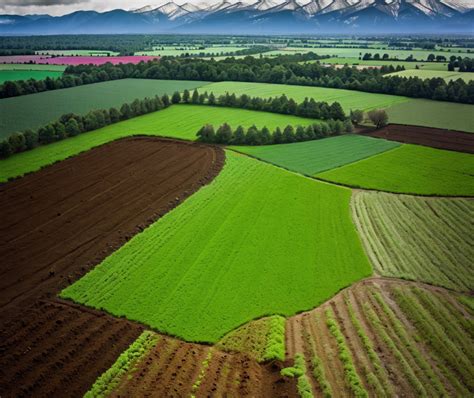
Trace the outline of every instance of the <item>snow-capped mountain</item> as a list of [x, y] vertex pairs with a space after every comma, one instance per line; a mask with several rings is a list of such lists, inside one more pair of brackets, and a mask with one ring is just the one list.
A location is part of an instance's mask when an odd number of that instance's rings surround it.
[[220, 0], [204, 0], [197, 3], [179, 0], [166, 0], [129, 11], [115, 10], [102, 13], [86, 11], [80, 11], [60, 17], [43, 16], [39, 18], [28, 16], [0, 15], [0, 34], [126, 33], [160, 33], [164, 32], [199, 33], [259, 34], [316, 33], [436, 33], [445, 32], [474, 33], [474, 0]]

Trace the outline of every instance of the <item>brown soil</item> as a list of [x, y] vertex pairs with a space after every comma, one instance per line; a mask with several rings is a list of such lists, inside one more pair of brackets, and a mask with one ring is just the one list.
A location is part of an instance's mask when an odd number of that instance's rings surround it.
[[[81, 309], [62, 308], [51, 302], [61, 289], [73, 282], [143, 229], [182, 201], [218, 174], [224, 163], [224, 153], [221, 149], [194, 143], [144, 137], [119, 140], [91, 150], [6, 184], [0, 186], [0, 259], [0, 366], [1, 372], [0, 397], [17, 396], [25, 389], [25, 396], [53, 396], [53, 391], [60, 391], [62, 396], [77, 396], [83, 394], [99, 374], [112, 364], [118, 354], [137, 337], [140, 328], [122, 320], [116, 320]], [[98, 330], [104, 335], [97, 339]]]
[[[186, 397], [193, 395], [200, 397], [297, 397], [294, 379], [284, 378], [280, 374], [283, 364], [279, 363], [259, 364], [253, 359], [241, 353], [226, 353], [208, 346], [184, 342], [165, 336], [161, 336], [156, 346], [136, 365], [134, 370], [123, 377], [120, 386], [113, 392], [112, 397]], [[207, 366], [202, 365], [207, 360]]]
[[474, 133], [470, 133], [441, 129], [409, 125], [391, 124], [378, 130], [366, 129], [360, 132], [360, 134], [404, 143], [417, 144], [435, 148], [470, 153], [474, 153]]

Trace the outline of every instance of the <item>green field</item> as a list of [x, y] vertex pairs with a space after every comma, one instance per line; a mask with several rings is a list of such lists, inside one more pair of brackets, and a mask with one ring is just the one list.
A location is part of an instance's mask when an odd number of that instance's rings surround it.
[[474, 105], [444, 102], [421, 99], [414, 99], [407, 102], [396, 104], [388, 108], [389, 121], [393, 123], [409, 124], [469, 132], [474, 132]]
[[474, 196], [474, 155], [448, 151], [421, 146], [405, 144], [397, 148], [369, 158], [316, 175], [317, 178], [354, 187], [401, 193], [409, 193], [425, 195], [452, 196]]
[[17, 154], [9, 158], [0, 161], [0, 181], [4, 181], [11, 177], [21, 176], [26, 173], [37, 170], [56, 161], [64, 159], [94, 147], [119, 138], [139, 134], [165, 136], [191, 140], [196, 139], [196, 133], [204, 124], [213, 123], [216, 128], [226, 122], [234, 127], [241, 125], [248, 127], [254, 124], [258, 127], [266, 126], [272, 130], [278, 127], [284, 128], [287, 124], [298, 125], [307, 125], [315, 122], [315, 120], [286, 115], [238, 109], [193, 105], [175, 105], [166, 109], [153, 113], [141, 116], [74, 137], [47, 145], [38, 147], [33, 150]]
[[63, 72], [58, 71], [36, 70], [0, 70], [0, 84], [5, 83], [3, 82], [10, 81], [27, 80], [31, 79], [40, 80], [46, 79], [48, 77], [53, 78], [57, 78], [62, 76]]
[[107, 56], [108, 53], [111, 56], [119, 55], [119, 52], [100, 50], [42, 50], [40, 51], [36, 51], [36, 54], [43, 55], [67, 56]]
[[413, 77], [418, 77], [422, 79], [429, 79], [438, 77], [442, 78], [446, 81], [461, 79], [467, 82], [474, 79], [474, 72], [451, 72], [444, 69], [443, 71], [425, 70], [418, 70], [408, 70], [397, 72], [392, 73], [384, 76], [388, 76]]
[[167, 93], [171, 94], [175, 91], [180, 91], [202, 86], [206, 82], [194, 81], [157, 80], [135, 79], [124, 79], [92, 84], [75, 87], [4, 99], [0, 100], [0, 139], [6, 137], [16, 131], [22, 131], [30, 128], [34, 129], [56, 120], [65, 113], [85, 114], [91, 110], [114, 107], [118, 107], [137, 98], [150, 97]]
[[[357, 57], [334, 57], [332, 58], [325, 59], [318, 61], [324, 64], [335, 64], [342, 65], [346, 64], [351, 65], [378, 66], [388, 66], [393, 65], [394, 67], [398, 66], [402, 66], [406, 69], [416, 69], [416, 65], [423, 70], [434, 70], [447, 71], [447, 63], [427, 62], [413, 62], [401, 61], [379, 60], [361, 60]], [[309, 61], [312, 62], [317, 62], [315, 61]]]
[[384, 54], [388, 54], [390, 58], [397, 58], [404, 61], [408, 56], [413, 55], [415, 59], [425, 61], [430, 54], [445, 56], [448, 60], [451, 55], [464, 57], [467, 54], [464, 52], [455, 50], [449, 51], [412, 50], [393, 50], [382, 48], [360, 48], [328, 47], [304, 48], [292, 47], [288, 47], [280, 50], [276, 50], [265, 54], [272, 55], [277, 55], [284, 54], [313, 52], [319, 55], [330, 55], [335, 57], [352, 58], [356, 58], [367, 53], [373, 54], [378, 53], [381, 57]]
[[34, 64], [0, 64], [0, 71], [9, 71], [13, 70], [17, 71], [21, 70], [30, 71], [51, 71], [62, 72], [66, 69], [66, 65], [54, 65]]
[[375, 108], [384, 108], [389, 107], [395, 104], [402, 103], [410, 99], [400, 96], [359, 92], [348, 90], [316, 87], [259, 83], [231, 82], [209, 83], [205, 88], [206, 91], [219, 95], [229, 92], [238, 95], [246, 94], [250, 96], [264, 97], [262, 98], [279, 96], [284, 94], [298, 102], [303, 101], [305, 97], [313, 98], [317, 101], [325, 101], [330, 103], [338, 101], [347, 113], [351, 109], [356, 109], [369, 110]]
[[358, 192], [352, 199], [353, 212], [362, 240], [376, 272], [385, 276], [416, 280], [438, 285], [457, 290], [470, 291], [474, 290], [474, 275], [472, 271], [472, 260], [474, 256], [474, 238], [472, 234], [472, 221], [474, 217], [474, 201], [466, 199], [438, 199], [389, 194], [377, 192]]
[[396, 147], [401, 144], [395, 142], [357, 135], [350, 134], [340, 136], [311, 141], [287, 144], [260, 146], [248, 146], [230, 147], [236, 150], [277, 165], [304, 174], [311, 175], [363, 159]]
[[290, 315], [316, 306], [333, 295], [343, 287], [371, 274], [371, 268], [365, 255], [350, 216], [351, 190], [318, 182], [229, 151], [225, 167], [212, 183], [199, 191], [110, 256], [85, 276], [62, 292], [61, 296], [91, 307], [101, 308], [115, 315], [137, 320], [161, 331], [192, 341], [215, 342], [228, 332], [253, 319], [272, 314]]

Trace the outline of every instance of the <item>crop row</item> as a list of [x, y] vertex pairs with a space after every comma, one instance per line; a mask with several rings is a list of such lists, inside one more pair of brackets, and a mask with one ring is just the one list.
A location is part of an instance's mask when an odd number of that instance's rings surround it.
[[468, 291], [474, 289], [474, 276], [472, 272], [472, 259], [474, 255], [474, 238], [472, 234], [472, 220], [474, 216], [474, 201], [466, 199], [436, 199], [368, 192], [354, 194], [352, 201], [353, 214], [367, 252], [377, 273], [386, 276], [423, 281], [453, 289]]
[[474, 353], [471, 344], [473, 340], [472, 322], [466, 315], [466, 311], [451, 293], [422, 288], [407, 283], [391, 281], [369, 281], [353, 286], [316, 310], [290, 318], [289, 339], [302, 342], [297, 350], [303, 354], [314, 393], [322, 396], [343, 395], [388, 397], [398, 395], [415, 396], [466, 396], [473, 392], [472, 364]]

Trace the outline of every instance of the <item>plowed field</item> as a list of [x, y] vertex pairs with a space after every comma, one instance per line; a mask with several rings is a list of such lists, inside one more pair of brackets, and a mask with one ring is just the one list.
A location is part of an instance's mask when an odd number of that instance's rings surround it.
[[425, 127], [396, 124], [391, 124], [383, 128], [362, 133], [363, 135], [406, 143], [428, 146], [435, 148], [470, 153], [474, 153], [474, 135], [470, 133]]
[[129, 322], [96, 315], [91, 316], [89, 311], [59, 307], [48, 300], [63, 288], [82, 275], [133, 236], [209, 181], [220, 171], [224, 157], [223, 151], [208, 146], [151, 138], [135, 138], [117, 141], [94, 149], [9, 183], [0, 186], [0, 255], [2, 259], [0, 267], [0, 396], [53, 396], [59, 385], [63, 384], [62, 396], [79, 395], [87, 391], [91, 384], [139, 334], [140, 328], [127, 326]]

